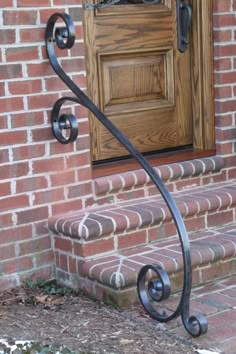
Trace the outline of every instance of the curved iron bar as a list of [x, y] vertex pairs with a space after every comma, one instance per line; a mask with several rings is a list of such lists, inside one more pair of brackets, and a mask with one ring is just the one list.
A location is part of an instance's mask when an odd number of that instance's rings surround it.
[[[150, 177], [162, 196], [168, 207], [174, 220], [179, 237], [183, 256], [183, 267], [184, 271], [183, 280], [183, 287], [179, 303], [176, 309], [171, 315], [161, 314], [157, 312], [150, 302], [148, 295], [155, 301], [160, 301], [169, 297], [170, 293], [170, 282], [168, 274], [161, 267], [154, 265], [147, 265], [142, 268], [139, 273], [137, 283], [138, 295], [143, 306], [150, 316], [161, 322], [166, 322], [176, 317], [181, 315], [184, 326], [191, 336], [197, 337], [207, 332], [208, 325], [206, 318], [202, 315], [189, 316], [190, 297], [192, 281], [191, 259], [189, 238], [181, 215], [175, 203], [163, 182], [154, 169], [129, 141], [98, 108], [74, 82], [70, 78], [62, 69], [56, 57], [54, 46], [54, 41], [60, 49], [68, 49], [73, 46], [75, 39], [75, 31], [73, 23], [68, 14], [55, 13], [48, 20], [46, 31], [46, 46], [48, 57], [53, 68], [56, 73], [77, 97], [68, 97], [59, 99], [55, 104], [52, 114], [52, 129], [58, 128], [58, 116], [61, 107], [65, 100], [72, 100], [88, 108], [97, 118], [115, 137], [129, 152], [139, 163]], [[148, 284], [148, 292], [146, 288], [145, 276], [149, 271], [153, 271], [159, 278], [159, 280], [151, 280]], [[55, 30], [55, 25], [58, 19], [62, 19], [66, 27], [62, 30]], [[60, 142], [64, 143], [54, 131], [53, 133]], [[73, 131], [74, 124], [70, 126]], [[61, 33], [64, 33], [62, 37]]]

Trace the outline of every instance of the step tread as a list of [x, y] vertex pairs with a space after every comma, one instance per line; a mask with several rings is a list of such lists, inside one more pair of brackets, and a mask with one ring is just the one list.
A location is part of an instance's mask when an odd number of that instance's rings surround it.
[[[159, 265], [165, 269], [170, 274], [180, 272], [183, 268], [183, 262], [180, 244], [178, 237], [173, 239], [149, 245], [143, 246], [117, 254], [101, 257], [94, 260], [85, 261], [81, 266], [80, 272], [83, 277], [87, 277], [92, 280], [114, 289], [121, 289], [134, 286], [136, 283], [138, 273], [142, 266], [149, 264], [154, 264]], [[211, 264], [221, 260], [236, 256], [236, 224], [226, 226], [217, 228], [191, 235], [190, 248], [191, 246], [192, 268]]]
[[[50, 229], [57, 233], [74, 238], [87, 240], [106, 235], [122, 232], [147, 226], [152, 226], [165, 221], [171, 220], [172, 216], [161, 196], [152, 197], [139, 199], [137, 205], [137, 200], [133, 200], [112, 204], [108, 204], [76, 212], [72, 212], [61, 215], [57, 215], [50, 217], [48, 223]], [[209, 186], [199, 187], [192, 189], [186, 189], [172, 194], [173, 197], [183, 217], [190, 217], [208, 212], [216, 211], [230, 207], [236, 203], [236, 184], [234, 179], [229, 182], [223, 182]]]

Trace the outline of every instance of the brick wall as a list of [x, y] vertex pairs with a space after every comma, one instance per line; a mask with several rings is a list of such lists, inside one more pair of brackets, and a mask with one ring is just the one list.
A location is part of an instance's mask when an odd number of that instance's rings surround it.
[[236, 129], [235, 122], [236, 102], [235, 98], [236, 92], [236, 40], [236, 0], [214, 0], [213, 2], [214, 10], [213, 24], [214, 30], [214, 73], [215, 95], [215, 113], [216, 133], [217, 153], [225, 157], [226, 167], [229, 167], [229, 178], [235, 177], [235, 167], [236, 160], [235, 155]]
[[46, 57], [44, 37], [46, 23], [51, 13], [67, 11], [76, 23], [77, 44], [71, 52], [62, 52], [59, 56], [64, 66], [70, 61], [69, 71], [71, 76], [82, 88], [86, 85], [82, 22], [82, 10], [81, 3], [77, 0], [42, 0], [38, 2], [31, 0], [1, 0], [0, 19], [0, 184], [0, 288], [15, 286], [21, 282], [21, 277], [37, 276], [41, 275], [49, 278], [52, 274], [53, 255], [51, 249], [50, 236], [46, 226], [48, 216], [52, 214], [84, 207], [91, 196], [91, 177], [87, 111], [79, 107], [75, 110], [79, 118], [79, 136], [76, 143], [62, 146], [52, 137], [50, 125], [50, 112], [55, 100], [66, 93], [67, 87], [56, 77]]
[[[46, 226], [48, 217], [53, 214], [83, 208], [93, 202], [93, 189], [91, 176], [89, 130], [86, 110], [77, 106], [72, 108], [79, 118], [79, 136], [75, 144], [61, 145], [52, 137], [50, 125], [50, 110], [56, 99], [66, 94], [67, 89], [54, 73], [47, 60], [44, 41], [44, 36], [46, 23], [51, 13], [67, 11], [76, 23], [77, 43], [71, 51], [60, 53], [60, 59], [72, 78], [82, 87], [86, 86], [82, 20], [82, 8], [80, 0], [41, 0], [37, 2], [30, 0], [1, 0], [0, 17], [0, 204], [0, 289], [20, 284], [22, 277], [39, 276], [51, 277], [53, 273], [53, 257], [50, 236]], [[235, 41], [236, 19], [236, 0], [214, 0], [214, 21], [215, 57], [214, 62], [217, 154], [225, 157], [228, 177], [235, 177], [235, 115], [236, 47]]]

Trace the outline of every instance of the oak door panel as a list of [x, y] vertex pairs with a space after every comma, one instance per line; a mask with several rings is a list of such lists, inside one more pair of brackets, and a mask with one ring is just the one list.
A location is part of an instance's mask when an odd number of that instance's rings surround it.
[[[192, 144], [193, 139], [192, 130], [191, 86], [190, 73], [190, 59], [189, 50], [181, 54], [177, 49], [176, 14], [176, 4], [174, 0], [165, 0], [161, 4], [151, 5], [146, 4], [136, 5], [121, 5], [111, 6], [98, 11], [85, 11], [85, 36], [88, 70], [88, 90], [92, 99], [116, 126], [123, 132], [139, 151], [145, 153]], [[91, 114], [90, 119], [92, 150], [92, 160], [96, 161], [125, 156], [129, 154], [104, 127]]]

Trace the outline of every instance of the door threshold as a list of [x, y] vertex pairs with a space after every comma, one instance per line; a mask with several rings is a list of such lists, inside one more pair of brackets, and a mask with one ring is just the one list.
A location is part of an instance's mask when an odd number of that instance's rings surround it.
[[[181, 150], [180, 151], [160, 153], [152, 155], [146, 156], [146, 158], [150, 164], [154, 167], [183, 161], [212, 156], [215, 155], [216, 151], [215, 149], [203, 150], [205, 151], [193, 149]], [[115, 174], [120, 173], [136, 170], [141, 168], [138, 162], [133, 158], [125, 158], [127, 159], [116, 161], [110, 161], [94, 165], [93, 164], [92, 173], [93, 178], [102, 177]]]

